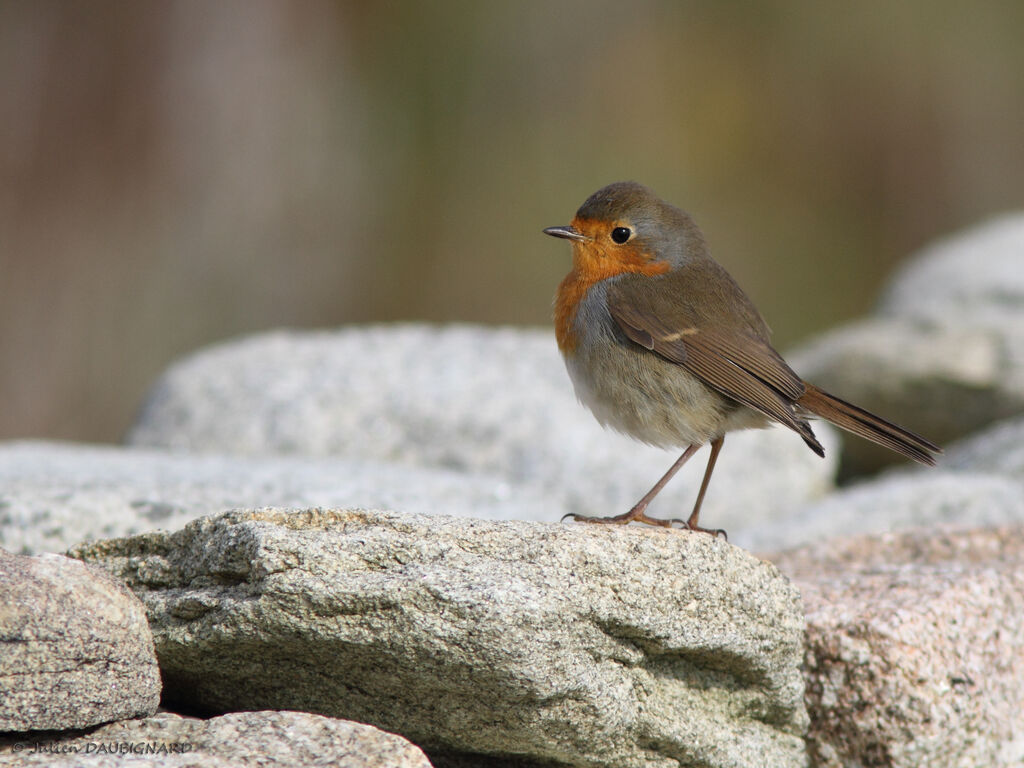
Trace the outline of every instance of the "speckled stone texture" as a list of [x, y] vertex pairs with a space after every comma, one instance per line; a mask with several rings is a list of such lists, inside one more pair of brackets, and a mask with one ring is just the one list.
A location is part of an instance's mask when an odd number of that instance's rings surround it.
[[199, 517], [235, 508], [340, 506], [383, 507], [424, 514], [436, 513], [492, 519], [557, 519], [568, 511], [529, 486], [515, 486], [499, 476], [353, 459], [283, 456], [257, 457], [172, 453], [167, 451], [107, 446], [25, 441], [0, 444], [0, 546], [17, 553], [60, 552], [82, 541], [128, 535], [156, 529], [174, 530]]
[[808, 740], [815, 765], [827, 768], [856, 766], [972, 768], [997, 768], [1024, 765], [1024, 526], [949, 532], [920, 531], [837, 540], [792, 551], [775, 558], [778, 565], [801, 588], [807, 612], [807, 700], [812, 722]]
[[953, 525], [962, 528], [1024, 524], [1024, 418], [1015, 418], [994, 426], [948, 447], [936, 468], [915, 467], [904, 470], [893, 470], [880, 477], [845, 488], [817, 501], [796, 508], [772, 523], [764, 523], [746, 528], [744, 542], [757, 552], [769, 552], [839, 536], [887, 532], [905, 529]]
[[164, 712], [149, 718], [119, 722], [92, 731], [39, 737], [0, 737], [0, 765], [9, 768], [35, 767], [72, 768], [83, 766], [90, 768], [199, 768], [267, 768], [285, 766], [292, 768], [325, 768], [330, 765], [345, 768], [430, 768], [431, 764], [421, 750], [400, 737], [366, 725], [299, 712], [259, 711], [234, 713], [204, 720]]
[[216, 711], [269, 708], [300, 709], [365, 722], [405, 736], [431, 754], [486, 765], [485, 758], [519, 761], [505, 764], [635, 768], [694, 766], [805, 766], [803, 681], [799, 671], [804, 626], [799, 595], [773, 566], [718, 538], [668, 529], [488, 521], [355, 510], [239, 511], [197, 521], [177, 532], [98, 542], [74, 553], [124, 579], [147, 605], [169, 702]]
[[81, 728], [128, 717], [155, 713], [160, 698], [160, 678], [152, 639], [142, 604], [127, 588], [100, 569], [60, 555], [18, 556], [0, 550], [0, 732]]

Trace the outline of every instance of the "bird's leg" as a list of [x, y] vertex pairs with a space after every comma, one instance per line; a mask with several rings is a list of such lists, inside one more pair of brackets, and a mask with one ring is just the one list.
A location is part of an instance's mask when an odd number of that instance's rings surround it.
[[698, 526], [699, 513], [718, 455], [724, 443], [724, 436], [720, 436], [710, 443], [710, 454], [707, 466], [693, 511], [685, 525], [690, 530], [704, 532], [717, 537], [720, 533], [727, 540], [727, 535], [724, 529], [706, 529]]
[[[646, 508], [653, 499], [700, 447], [699, 443], [688, 447], [657, 483], [626, 513], [611, 517], [584, 516], [572, 513], [564, 516], [562, 520], [569, 518], [577, 521], [610, 524], [626, 524], [634, 521], [656, 526], [671, 527], [673, 522], [684, 522], [680, 520], [665, 520], [647, 517], [645, 513]], [[691, 515], [691, 520], [696, 521], [696, 517]], [[717, 446], [721, 448], [721, 438]]]

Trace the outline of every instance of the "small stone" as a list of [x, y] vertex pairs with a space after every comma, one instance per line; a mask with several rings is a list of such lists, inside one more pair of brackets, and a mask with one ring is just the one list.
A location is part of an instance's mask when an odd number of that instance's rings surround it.
[[153, 714], [160, 700], [160, 678], [152, 639], [142, 604], [127, 588], [100, 569], [60, 555], [20, 556], [0, 550], [0, 732], [82, 728], [123, 718]]
[[431, 768], [423, 752], [405, 739], [367, 725], [300, 712], [258, 711], [232, 713], [204, 720], [164, 712], [148, 718], [114, 723], [86, 733], [49, 735], [44, 738], [17, 736], [0, 738], [0, 765], [10, 768], [37, 766], [69, 768], [86, 765], [90, 768], [190, 768], [194, 766], [233, 768], [240, 766], [288, 766], [292, 768], [317, 768], [328, 765], [349, 768]]

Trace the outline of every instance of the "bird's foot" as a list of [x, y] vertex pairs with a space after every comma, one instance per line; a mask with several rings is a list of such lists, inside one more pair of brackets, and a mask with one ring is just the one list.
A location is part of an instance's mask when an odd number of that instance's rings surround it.
[[687, 528], [686, 521], [677, 518], [669, 519], [661, 519], [649, 517], [645, 514], [644, 509], [634, 508], [629, 511], [619, 515], [608, 517], [589, 516], [572, 513], [565, 514], [560, 521], [571, 519], [578, 522], [624, 525], [632, 522], [636, 522], [659, 527], [671, 527], [675, 524], [679, 524], [682, 528]]
[[727, 532], [723, 529], [710, 529], [692, 525], [680, 518], [663, 519], [648, 517], [643, 509], [634, 508], [627, 512], [619, 515], [607, 517], [590, 516], [573, 513], [568, 513], [561, 518], [561, 522], [570, 519], [577, 522], [604, 524], [623, 525], [634, 522], [660, 527], [671, 528], [676, 525], [681, 529], [708, 534], [716, 538], [721, 535], [723, 539], [728, 540]]
[[728, 537], [727, 532], [723, 529], [710, 529], [697, 526], [691, 526], [685, 523], [684, 522], [683, 527], [691, 531], [705, 533], [710, 535], [716, 539], [719, 535], [726, 541], [728, 541]]

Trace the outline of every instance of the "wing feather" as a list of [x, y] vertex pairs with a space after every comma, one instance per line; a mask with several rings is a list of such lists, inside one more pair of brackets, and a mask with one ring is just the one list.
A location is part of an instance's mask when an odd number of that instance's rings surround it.
[[814, 450], [821, 450], [806, 421], [794, 410], [794, 402], [805, 393], [805, 385], [765, 339], [760, 338], [747, 326], [728, 328], [711, 327], [699, 313], [687, 311], [687, 301], [672, 302], [666, 312], [662, 293], [644, 290], [644, 283], [621, 279], [610, 285], [607, 294], [608, 308], [613, 318], [628, 338], [668, 360], [681, 366], [719, 392], [782, 423], [800, 434]]

